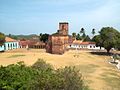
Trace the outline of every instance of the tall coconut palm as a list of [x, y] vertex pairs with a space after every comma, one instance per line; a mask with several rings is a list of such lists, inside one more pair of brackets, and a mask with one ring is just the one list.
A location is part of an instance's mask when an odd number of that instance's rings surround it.
[[92, 32], [94, 38], [95, 33], [95, 29], [93, 27]]
[[76, 33], [74, 31], [72, 34], [72, 37], [76, 38]]
[[83, 28], [81, 28], [80, 33], [81, 34], [85, 33], [85, 29]]

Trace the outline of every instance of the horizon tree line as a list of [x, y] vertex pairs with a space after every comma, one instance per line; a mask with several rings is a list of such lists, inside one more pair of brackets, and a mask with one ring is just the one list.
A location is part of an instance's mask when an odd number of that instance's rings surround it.
[[[96, 42], [96, 46], [104, 47], [107, 51], [109, 53], [112, 48], [114, 48], [118, 50], [120, 50], [120, 32], [112, 27], [102, 27], [102, 28], [98, 33], [100, 34], [96, 35], [95, 34], [96, 32], [94, 28], [93, 28], [91, 32], [93, 36], [92, 40], [89, 36], [90, 35], [86, 35], [84, 27], [83, 29], [82, 27], [79, 33], [77, 33], [73, 32], [72, 35], [76, 40], [91, 41]], [[49, 34], [44, 33], [46, 34], [44, 34], [40, 33], [39, 37], [40, 41], [46, 42], [48, 40]], [[5, 34], [1, 33], [0, 34], [0, 47], [5, 41]]]

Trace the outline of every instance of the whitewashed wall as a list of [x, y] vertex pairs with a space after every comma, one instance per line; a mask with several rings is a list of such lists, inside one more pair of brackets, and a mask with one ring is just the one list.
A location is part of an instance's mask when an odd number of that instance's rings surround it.
[[[96, 45], [94, 44], [82, 45], [77, 44], [73, 44], [68, 47], [69, 48], [73, 48], [73, 49], [77, 48], [82, 49], [98, 49], [99, 51], [100, 47], [96, 47]], [[102, 50], [104, 50], [103, 46], [101, 49]]]

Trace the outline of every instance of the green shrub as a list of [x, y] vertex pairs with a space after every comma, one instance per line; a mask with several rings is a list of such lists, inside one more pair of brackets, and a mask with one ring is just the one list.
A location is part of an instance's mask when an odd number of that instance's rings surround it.
[[1, 66], [0, 69], [0, 89], [11, 90], [16, 90], [20, 89], [25, 90], [22, 88], [26, 88], [32, 80], [34, 80], [37, 74], [37, 71], [33, 69], [30, 67], [25, 66], [23, 62], [20, 62], [14, 65], [14, 64], [9, 65], [6, 67]]
[[81, 73], [74, 67], [66, 67], [62, 69], [54, 70], [52, 66], [49, 64], [45, 64], [47, 63], [42, 60], [43, 59], [39, 59], [33, 66], [27, 66], [23, 63], [25, 62], [18, 62], [17, 64], [13, 64], [9, 65], [6, 67], [1, 66], [0, 69], [0, 90], [85, 90], [87, 89], [85, 85], [84, 84]]
[[42, 71], [46, 70], [45, 71], [49, 69], [52, 70], [53, 68], [50, 64], [46, 63], [43, 59], [38, 59], [38, 61], [33, 64], [32, 67], [33, 68], [39, 70], [44, 70]]

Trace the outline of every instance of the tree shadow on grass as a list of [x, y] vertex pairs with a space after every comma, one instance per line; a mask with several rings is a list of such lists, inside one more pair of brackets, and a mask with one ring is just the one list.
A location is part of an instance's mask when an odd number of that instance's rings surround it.
[[120, 56], [120, 53], [116, 51], [112, 51], [108, 53], [105, 51], [90, 51], [92, 52], [88, 52], [94, 55], [98, 55], [105, 56], [110, 56], [114, 54], [116, 54]]
[[94, 55], [98, 55], [105, 56], [110, 56], [114, 54], [112, 52], [108, 53], [104, 51], [99, 51], [95, 52], [91, 51], [93, 52], [88, 52]]

